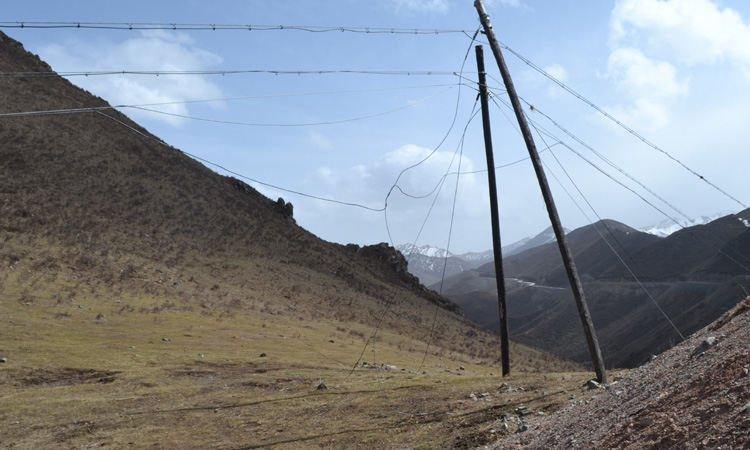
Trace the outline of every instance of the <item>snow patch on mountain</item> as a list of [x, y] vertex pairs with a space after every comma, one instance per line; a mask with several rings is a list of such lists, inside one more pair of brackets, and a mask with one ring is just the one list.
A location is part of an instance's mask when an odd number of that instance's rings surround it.
[[727, 215], [729, 213], [719, 213], [712, 216], [702, 216], [699, 218], [688, 220], [680, 220], [666, 219], [656, 224], [641, 229], [643, 232], [661, 237], [666, 237], [684, 228], [699, 225], [703, 225]]
[[435, 258], [444, 258], [447, 256], [455, 256], [447, 250], [429, 245], [418, 246], [411, 244], [396, 245], [396, 249], [402, 253], [408, 259], [410, 256], [419, 255]]

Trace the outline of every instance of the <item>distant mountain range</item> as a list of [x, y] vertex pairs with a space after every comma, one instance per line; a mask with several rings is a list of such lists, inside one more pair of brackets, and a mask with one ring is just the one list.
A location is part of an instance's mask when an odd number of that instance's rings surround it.
[[641, 229], [641, 231], [661, 237], [666, 237], [684, 228], [699, 225], [706, 224], [721, 217], [730, 214], [728, 213], [724, 213], [722, 214], [716, 214], [712, 216], [702, 216], [696, 219], [676, 221], [672, 219], [666, 219], [658, 223]]
[[[750, 209], [712, 220], [670, 233], [667, 226], [648, 227], [648, 232], [640, 231], [619, 222], [606, 220], [577, 229], [567, 234], [608, 367], [633, 367], [680, 341], [680, 334], [687, 336], [714, 320], [745, 297], [742, 286], [750, 286]], [[522, 245], [503, 252], [511, 338], [581, 362], [587, 362], [589, 357], [566, 273], [562, 264], [558, 248], [549, 232], [545, 231], [532, 239], [522, 240]], [[448, 274], [441, 284], [442, 294], [460, 305], [468, 318], [497, 331], [499, 324], [494, 265], [491, 260], [486, 264]], [[412, 252], [411, 260], [423, 261]], [[457, 261], [450, 268], [464, 267]]]
[[[445, 277], [449, 277], [456, 274], [482, 265], [495, 259], [491, 249], [484, 252], [471, 252], [460, 254], [454, 254], [444, 249], [430, 245], [415, 246], [409, 243], [395, 246], [405, 257], [409, 263], [409, 272], [416, 276], [427, 286], [432, 286], [442, 279], [446, 253], [448, 256]], [[684, 228], [699, 225], [706, 224], [728, 214], [717, 214], [712, 216], [702, 216], [698, 219], [677, 221], [670, 219], [666, 219], [656, 224], [640, 228], [642, 232], [660, 237], [666, 237]], [[505, 258], [551, 242], [555, 242], [554, 230], [550, 227], [535, 236], [524, 238], [514, 243], [502, 247], [502, 253]], [[565, 234], [569, 233], [569, 229], [565, 229]]]
[[[424, 285], [433, 287], [433, 289], [439, 290], [438, 282], [443, 278], [444, 265], [446, 278], [464, 271], [476, 268], [494, 260], [494, 255], [491, 249], [484, 252], [471, 252], [455, 255], [444, 249], [428, 245], [418, 246], [410, 244], [403, 244], [395, 247], [405, 256], [409, 264], [409, 272], [418, 277]], [[507, 257], [555, 240], [554, 234], [551, 227], [533, 237], [528, 237], [511, 244], [502, 247], [502, 256]]]

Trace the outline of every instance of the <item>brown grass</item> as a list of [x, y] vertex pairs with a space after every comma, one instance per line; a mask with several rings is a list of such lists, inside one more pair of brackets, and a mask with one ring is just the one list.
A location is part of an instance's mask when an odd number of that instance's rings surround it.
[[[310, 448], [465, 448], [490, 442], [515, 429], [500, 431], [500, 417], [522, 404], [548, 413], [570, 402], [566, 391], [580, 393], [582, 384], [591, 374], [581, 373], [544, 375], [518, 372], [504, 379], [498, 376], [500, 368], [489, 359], [474, 355], [488, 351], [486, 334], [469, 332], [476, 345], [464, 350], [433, 345], [424, 356], [427, 344], [389, 325], [379, 331], [375, 348], [366, 344], [373, 332], [372, 325], [321, 317], [304, 317], [275, 300], [239, 302], [235, 309], [220, 308], [208, 294], [204, 307], [189, 300], [124, 292], [113, 295], [118, 285], [97, 287], [40, 274], [25, 277], [21, 261], [12, 270], [3, 266], [0, 326], [4, 337], [0, 354], [9, 360], [0, 367], [0, 428], [6, 448], [124, 448]], [[515, 367], [551, 364], [563, 367], [559, 360], [539, 358], [540, 353], [520, 351], [512, 355]], [[388, 370], [353, 366], [365, 349], [362, 361], [396, 366]], [[471, 400], [469, 394], [490, 393], [488, 399]], [[322, 380], [329, 389], [316, 389]]]

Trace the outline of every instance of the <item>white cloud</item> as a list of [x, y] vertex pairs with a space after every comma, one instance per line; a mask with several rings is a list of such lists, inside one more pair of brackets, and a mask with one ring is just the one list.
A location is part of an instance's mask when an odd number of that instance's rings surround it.
[[450, 4], [448, 0], [390, 0], [390, 2], [395, 8], [397, 12], [423, 12], [438, 13], [445, 14], [450, 8]]
[[302, 141], [302, 143], [304, 146], [314, 150], [329, 151], [333, 149], [334, 145], [330, 138], [321, 133], [314, 131], [310, 131], [307, 135]]
[[558, 64], [553, 64], [544, 68], [544, 71], [553, 77], [562, 82], [566, 81], [568, 75], [566, 69], [562, 65]]
[[524, 7], [524, 5], [521, 0], [486, 0], [485, 3], [487, 7], [491, 7], [496, 5], [498, 3], [504, 5], [511, 6], [509, 7], [519, 8]]
[[[185, 34], [162, 31], [143, 32], [137, 37], [117, 43], [106, 41], [90, 42], [79, 40], [72, 40], [62, 44], [54, 44], [41, 48], [39, 53], [57, 72], [77, 71], [192, 71], [209, 69], [222, 61], [219, 56], [194, 46], [191, 39]], [[177, 102], [222, 97], [220, 88], [204, 76], [107, 75], [75, 78], [73, 82], [103, 98], [113, 105], [130, 105]], [[184, 119], [129, 109], [124, 111], [133, 116], [162, 120], [175, 125], [183, 123]], [[173, 104], [153, 108], [173, 114], [189, 114], [185, 104]]]
[[[434, 198], [434, 190], [448, 170], [454, 174], [447, 177], [435, 205], [430, 214], [430, 224], [425, 229], [422, 239], [434, 242], [444, 242], [449, 224], [455, 187], [458, 156], [455, 160], [452, 152], [438, 151], [417, 167], [403, 173], [397, 182], [400, 189], [394, 189], [388, 199], [388, 218], [395, 243], [409, 242], [414, 239], [430, 209]], [[373, 208], [381, 208], [392, 185], [403, 170], [424, 160], [433, 150], [415, 145], [405, 145], [399, 148], [384, 154], [377, 160], [366, 165], [362, 164], [344, 169], [335, 169], [328, 167], [316, 169], [305, 182], [304, 190], [314, 192], [319, 196], [357, 203]], [[316, 230], [325, 230], [324, 235], [346, 235], [355, 232], [369, 236], [386, 235], [383, 221], [371, 212], [355, 210], [347, 214], [347, 221], [343, 222], [330, 212], [337, 205], [319, 205], [320, 201], [310, 208], [301, 207], [300, 212]], [[456, 220], [470, 221], [488, 214], [486, 188], [482, 181], [486, 175], [480, 174], [463, 174], [460, 179], [457, 204]], [[464, 156], [461, 161], [461, 172], [476, 170], [472, 161]], [[423, 198], [409, 197], [403, 193], [416, 197], [427, 196]]]
[[619, 48], [611, 51], [608, 62], [608, 77], [613, 80], [618, 90], [626, 96], [629, 105], [619, 105], [608, 108], [619, 118], [630, 125], [639, 129], [655, 130], [668, 125], [672, 116], [669, 109], [675, 100], [689, 93], [689, 80], [678, 80], [676, 68], [667, 62], [650, 59], [639, 50], [634, 48]]
[[623, 0], [618, 2], [612, 14], [611, 35], [613, 40], [617, 45], [624, 40], [640, 40], [649, 52], [658, 54], [690, 64], [712, 64], [726, 60], [740, 67], [750, 80], [750, 27], [737, 12], [729, 8], [721, 9], [715, 2], [708, 0]]
[[[631, 127], [637, 130], [643, 130], [654, 131], [665, 127], [670, 124], [672, 115], [668, 107], [664, 104], [660, 102], [645, 98], [638, 98], [628, 105], [619, 105], [607, 108], [616, 118]], [[610, 127], [614, 127], [614, 124], [608, 120], [600, 118], [603, 124]]]
[[666, 62], [653, 60], [645, 56], [640, 50], [632, 48], [620, 48], [611, 52], [608, 61], [608, 73], [616, 82], [619, 88], [627, 91], [630, 95], [642, 98], [667, 99], [683, 95], [689, 91], [689, 84], [688, 80], [678, 81], [676, 67]]

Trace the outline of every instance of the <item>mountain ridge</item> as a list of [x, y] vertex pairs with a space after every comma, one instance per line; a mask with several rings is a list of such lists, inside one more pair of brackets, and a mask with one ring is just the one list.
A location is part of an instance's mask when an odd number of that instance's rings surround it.
[[[750, 230], [747, 226], [750, 210], [745, 210], [707, 223], [684, 229], [662, 238], [636, 230], [618, 222], [607, 220], [571, 231], [567, 236], [589, 305], [607, 367], [634, 367], [646, 361], [651, 354], [659, 353], [680, 341], [681, 337], [703, 327], [744, 298], [741, 286], [750, 284]], [[511, 338], [585, 363], [589, 357], [570, 290], [567, 276], [556, 244], [549, 243], [509, 257], [504, 262]], [[445, 279], [442, 293], [462, 305], [466, 315], [484, 326], [497, 330], [499, 323], [493, 263]]]

